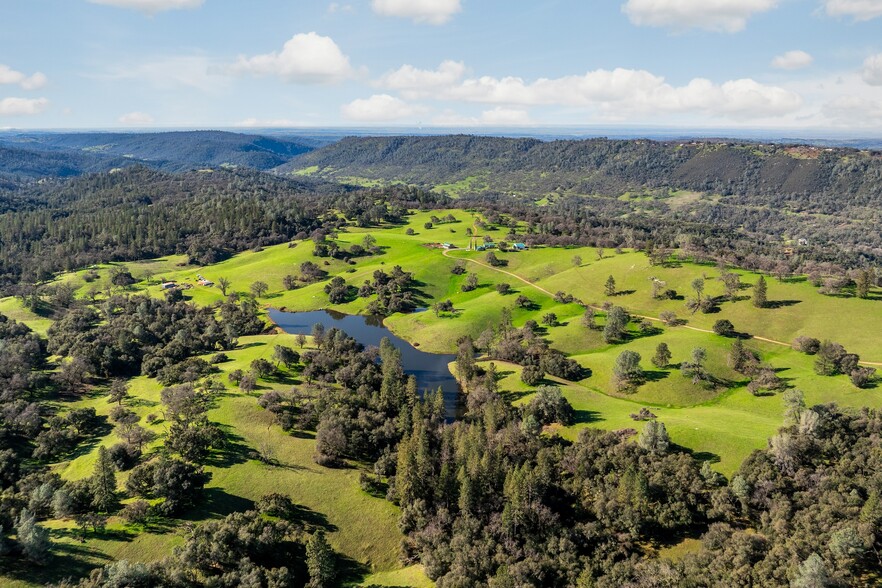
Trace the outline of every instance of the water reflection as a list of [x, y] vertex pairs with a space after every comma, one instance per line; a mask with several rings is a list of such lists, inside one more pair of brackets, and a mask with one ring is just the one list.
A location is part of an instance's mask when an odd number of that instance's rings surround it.
[[405, 372], [416, 377], [418, 387], [420, 391], [442, 389], [448, 417], [453, 418], [461, 414], [460, 395], [460, 387], [448, 368], [448, 364], [455, 360], [455, 355], [427, 353], [416, 348], [408, 342], [398, 337], [383, 325], [382, 317], [358, 315], [349, 315], [332, 310], [300, 312], [287, 312], [271, 309], [269, 313], [270, 318], [288, 334], [311, 334], [313, 325], [320, 322], [326, 329], [335, 328], [342, 330], [365, 346], [379, 346], [381, 341], [385, 336], [401, 353], [402, 364]]

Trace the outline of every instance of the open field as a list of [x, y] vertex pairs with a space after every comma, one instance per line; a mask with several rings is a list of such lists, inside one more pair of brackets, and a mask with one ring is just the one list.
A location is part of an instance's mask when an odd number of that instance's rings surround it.
[[[632, 252], [598, 254], [591, 248], [540, 248], [496, 255], [509, 263], [500, 270], [484, 265], [485, 253], [464, 250], [470, 241], [465, 229], [476, 226], [470, 211], [416, 212], [404, 226], [349, 230], [336, 236], [341, 245], [357, 244], [370, 233], [384, 252], [347, 262], [313, 257], [311, 242], [296, 242], [243, 253], [208, 267], [188, 266], [183, 256], [123, 265], [137, 278], [151, 277], [150, 285], [141, 282], [132, 289], [162, 296], [159, 279], [193, 284], [185, 296], [204, 306], [224, 299], [220, 289], [195, 285], [198, 273], [213, 281], [227, 277], [233, 291], [246, 292], [255, 280], [267, 282], [270, 291], [260, 300], [262, 305], [291, 310], [330, 308], [323, 281], [288, 291], [282, 286], [285, 275], [298, 275], [300, 263], [311, 261], [357, 288], [377, 270], [387, 271], [397, 265], [415, 275], [424, 307], [449, 298], [457, 311], [451, 315], [426, 312], [388, 317], [384, 323], [398, 335], [427, 351], [451, 353], [462, 335], [476, 336], [498, 324], [503, 308], [512, 306], [519, 293], [529, 297], [538, 308], [512, 310], [516, 327], [553, 311], [559, 321], [542, 332], [549, 342], [590, 370], [590, 376], [578, 382], [556, 381], [577, 412], [577, 424], [557, 431], [572, 440], [584, 426], [617, 429], [643, 427], [629, 416], [647, 406], [664, 422], [674, 442], [729, 476], [752, 450], [764, 447], [782, 421], [781, 395], [756, 397], [746, 392], [746, 379], [729, 368], [725, 360], [732, 341], [708, 332], [717, 319], [730, 319], [737, 330], [757, 337], [746, 342], [790, 384], [804, 391], [808, 403], [836, 402], [846, 406], [882, 406], [882, 389], [858, 390], [843, 376], [821, 378], [813, 373], [813, 359], [783, 346], [799, 334], [837, 341], [869, 362], [882, 362], [882, 291], [873, 290], [869, 299], [823, 297], [803, 279], [780, 282], [769, 277], [769, 299], [778, 307], [758, 309], [751, 304], [749, 287], [742, 291], [743, 300], [722, 303], [718, 313], [690, 315], [682, 300], [657, 301], [650, 296], [650, 278], [656, 277], [689, 298], [693, 279], [704, 278], [706, 295], [722, 295], [717, 268], [683, 261], [666, 267], [651, 266], [645, 254]], [[274, 343], [294, 346], [292, 336], [274, 333], [243, 339], [228, 363], [221, 364], [219, 379], [228, 386], [208, 416], [223, 425], [232, 443], [208, 468], [213, 474], [204, 504], [187, 518], [196, 521], [246, 509], [267, 492], [285, 492], [309, 512], [312, 523], [328, 528], [332, 545], [365, 576], [364, 582], [385, 585], [431, 586], [420, 567], [402, 568], [398, 560], [397, 507], [360, 490], [357, 469], [327, 469], [313, 463], [314, 439], [285, 434], [257, 404], [255, 395], [246, 395], [227, 384], [226, 374], [235, 369], [246, 369], [253, 359], [271, 356]], [[60, 547], [47, 570], [3, 571], [3, 585], [22, 586], [55, 578], [58, 568], [79, 572], [114, 559], [152, 560], [160, 558], [182, 541], [174, 528], [138, 529], [113, 519], [107, 533], [82, 544], [64, 524], [49, 525]], [[685, 326], [659, 328], [655, 334], [643, 335], [633, 325], [626, 343], [608, 346], [598, 332], [581, 325], [582, 306], [554, 302], [552, 293], [563, 291], [596, 308], [610, 301], [636, 315], [653, 317], [670, 310], [688, 322]], [[662, 340], [671, 348], [673, 366], [687, 359], [696, 346], [707, 349], [709, 372], [729, 384], [711, 390], [693, 384], [675, 368], [655, 369], [648, 360]], [[631, 394], [617, 392], [611, 382], [614, 360], [625, 348], [640, 353], [648, 381]], [[98, 447], [118, 441], [112, 432], [54, 469], [67, 480], [90, 476]], [[158, 382], [142, 377], [132, 380], [133, 409], [142, 416], [161, 411]], [[521, 382], [519, 366], [497, 362], [502, 377], [499, 387], [516, 403], [527, 402], [534, 390]], [[0, 311], [45, 335], [52, 320], [27, 311], [16, 298], [0, 299]], [[98, 280], [85, 282], [86, 270], [57, 277], [76, 286], [78, 296], [101, 296], [113, 266], [97, 267]], [[56, 405], [60, 410], [92, 406], [103, 416], [111, 410], [101, 389], [95, 395]], [[459, 289], [465, 277], [450, 273], [459, 258], [470, 261], [466, 268], [477, 275], [480, 287], [466, 294]], [[359, 298], [332, 308], [347, 313], [363, 313], [369, 300]], [[297, 382], [296, 372], [281, 380], [261, 383], [263, 389], [286, 389]], [[269, 467], [251, 456], [257, 446], [272, 454], [279, 465]], [[441, 217], [450, 212], [459, 222], [424, 227], [432, 215]], [[613, 275], [620, 295], [604, 296], [604, 281]], [[424, 244], [450, 242], [460, 247], [446, 254]], [[496, 241], [506, 239], [508, 228], [481, 232]], [[503, 297], [494, 288], [500, 281], [510, 283], [514, 292]], [[160, 436], [152, 449], [160, 447], [164, 429], [161, 421], [152, 426]], [[744, 284], [754, 283], [758, 275], [740, 271]]]

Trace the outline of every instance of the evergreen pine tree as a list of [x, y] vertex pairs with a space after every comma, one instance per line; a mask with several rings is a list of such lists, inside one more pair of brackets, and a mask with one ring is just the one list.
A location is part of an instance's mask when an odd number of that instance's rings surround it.
[[616, 282], [613, 276], [610, 275], [607, 280], [605, 284], [605, 292], [606, 296], [615, 296], [617, 292]]
[[307, 543], [306, 547], [307, 559], [307, 564], [310, 580], [308, 584], [309, 588], [327, 588], [333, 585], [333, 581], [335, 574], [335, 568], [334, 553], [326, 539], [324, 531], [319, 529], [312, 536]]
[[92, 504], [96, 511], [101, 512], [109, 512], [114, 509], [117, 503], [116, 490], [116, 480], [115, 467], [106, 448], [101, 446], [98, 452], [98, 456], [93, 475], [90, 480], [90, 484], [93, 496]]
[[672, 355], [667, 344], [662, 342], [657, 345], [655, 354], [651, 360], [651, 361], [656, 367], [661, 369], [667, 367], [672, 359]]
[[767, 305], [767, 285], [764, 276], [760, 276], [753, 289], [753, 305], [758, 308], [765, 308]]

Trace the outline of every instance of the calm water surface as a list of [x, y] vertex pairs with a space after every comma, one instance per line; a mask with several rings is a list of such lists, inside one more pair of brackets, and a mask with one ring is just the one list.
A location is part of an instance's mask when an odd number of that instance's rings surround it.
[[460, 405], [460, 387], [447, 365], [457, 358], [453, 355], [427, 353], [416, 348], [408, 342], [398, 337], [384, 326], [380, 317], [359, 315], [349, 315], [329, 310], [301, 312], [287, 312], [271, 309], [269, 313], [270, 318], [288, 334], [311, 334], [313, 325], [320, 323], [327, 329], [336, 328], [345, 332], [363, 345], [379, 347], [382, 338], [387, 338], [401, 353], [402, 366], [405, 372], [416, 377], [418, 387], [420, 391], [442, 389], [448, 417], [453, 418], [461, 414]]

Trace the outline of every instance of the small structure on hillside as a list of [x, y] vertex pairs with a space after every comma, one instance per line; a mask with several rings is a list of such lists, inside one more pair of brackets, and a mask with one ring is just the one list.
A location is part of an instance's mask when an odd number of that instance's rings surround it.
[[456, 249], [456, 247], [454, 244], [445, 242], [446, 243], [442, 243], [442, 247], [445, 249]]
[[523, 251], [527, 249], [527, 245], [524, 243], [514, 243], [512, 246], [514, 250], [519, 251]]
[[164, 290], [170, 290], [174, 289], [178, 287], [177, 283], [174, 281], [166, 281], [168, 282], [163, 282], [161, 285], [161, 289]]

